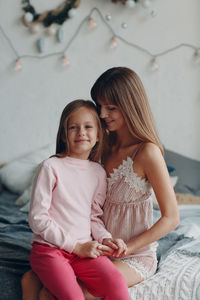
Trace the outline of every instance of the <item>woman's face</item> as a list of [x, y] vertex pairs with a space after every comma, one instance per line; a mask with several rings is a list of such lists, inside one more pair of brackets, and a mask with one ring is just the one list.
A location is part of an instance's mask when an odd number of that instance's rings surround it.
[[104, 103], [100, 100], [98, 100], [98, 104], [100, 108], [100, 118], [103, 119], [106, 125], [106, 128], [110, 131], [118, 131], [124, 129], [128, 130], [127, 129], [127, 126], [123, 115], [119, 107], [115, 105], [111, 104]]

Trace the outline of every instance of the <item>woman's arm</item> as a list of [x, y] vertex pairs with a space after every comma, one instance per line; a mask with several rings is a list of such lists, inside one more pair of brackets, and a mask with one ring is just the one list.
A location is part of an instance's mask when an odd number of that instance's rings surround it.
[[134, 252], [138, 249], [143, 247], [159, 239], [174, 229], [179, 225], [179, 216], [178, 207], [175, 194], [171, 183], [166, 164], [162, 155], [159, 148], [155, 145], [151, 143], [146, 143], [141, 151], [138, 155], [137, 160], [137, 164], [142, 166], [143, 171], [145, 176], [149, 181], [154, 191], [160, 208], [161, 214], [161, 218], [149, 229], [145, 232], [141, 234], [132, 241], [128, 242], [127, 247], [128, 247], [127, 254], [130, 254]]
[[107, 184], [106, 178], [106, 174], [103, 168], [99, 166], [98, 173], [98, 182], [91, 207], [91, 229], [93, 238], [99, 242], [100, 243], [102, 243], [103, 239], [108, 238], [112, 238], [112, 235], [107, 231], [103, 222], [101, 218], [103, 214], [103, 206], [106, 198]]

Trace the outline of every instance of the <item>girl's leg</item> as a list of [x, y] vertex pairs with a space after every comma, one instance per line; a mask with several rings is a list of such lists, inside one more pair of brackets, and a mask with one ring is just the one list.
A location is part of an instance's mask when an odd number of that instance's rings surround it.
[[88, 258], [84, 259], [80, 259], [80, 258], [73, 262], [72, 266], [78, 278], [84, 283], [87, 290], [93, 295], [97, 297], [102, 297], [106, 300], [131, 300], [128, 291], [128, 287], [126, 282], [122, 275], [108, 258], [104, 256], [100, 256], [99, 258], [93, 259]]
[[35, 273], [31, 270], [24, 274], [21, 281], [22, 293], [22, 300], [36, 300], [40, 299], [38, 297], [40, 290], [42, 287], [42, 285], [39, 279]]
[[71, 260], [73, 260], [74, 256], [63, 251], [55, 248], [49, 247], [45, 245], [41, 245], [35, 244], [31, 251], [31, 256], [30, 260], [32, 268], [39, 277], [43, 283], [48, 289], [57, 299], [62, 300], [84, 300], [83, 292], [77, 282], [76, 277], [73, 270], [71, 266]]
[[94, 296], [88, 292], [84, 284], [79, 280], [77, 280], [83, 292], [85, 299], [86, 300], [95, 300], [98, 298]]
[[57, 299], [55, 297], [51, 295], [49, 291], [45, 288], [44, 287], [40, 290], [39, 295], [39, 300], [50, 300]]

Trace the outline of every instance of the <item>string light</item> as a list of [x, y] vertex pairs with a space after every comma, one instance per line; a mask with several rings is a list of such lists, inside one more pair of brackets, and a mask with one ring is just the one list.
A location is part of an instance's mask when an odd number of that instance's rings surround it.
[[117, 46], [117, 41], [115, 37], [112, 37], [111, 42], [111, 49], [115, 49]]
[[63, 63], [64, 68], [65, 67], [69, 66], [70, 63], [66, 56], [67, 55], [63, 55], [62, 59]]
[[96, 29], [97, 25], [97, 24], [92, 17], [89, 17], [89, 23], [91, 28]]
[[196, 50], [194, 54], [194, 59], [195, 63], [200, 63], [200, 50]]
[[17, 59], [15, 63], [15, 71], [18, 72], [22, 69], [22, 67], [21, 63], [19, 59]]
[[153, 72], [157, 71], [159, 68], [159, 66], [158, 61], [156, 57], [154, 57], [151, 61], [151, 68]]
[[[95, 26], [91, 28], [96, 28], [96, 22], [92, 16], [95, 11], [98, 14], [102, 22], [103, 22], [110, 32], [112, 37], [111, 40], [111, 47], [116, 49], [117, 44], [117, 40], [119, 40], [123, 43], [130, 47], [134, 48], [139, 51], [149, 56], [151, 60], [151, 65], [155, 71], [159, 68], [159, 65], [157, 59], [162, 56], [166, 55], [171, 52], [178, 50], [179, 48], [186, 47], [192, 49], [194, 52], [194, 56], [196, 63], [200, 63], [200, 48], [191, 44], [187, 43], [182, 43], [158, 53], [153, 53], [146, 48], [144, 48], [137, 44], [130, 42], [119, 35], [117, 35], [109, 23], [105, 19], [98, 8], [94, 8], [90, 11], [89, 15], [84, 18], [80, 23], [78, 27], [67, 44], [62, 51], [52, 53], [44, 55], [19, 55], [13, 44], [6, 34], [1, 25], [0, 26], [0, 30], [6, 40], [13, 51], [16, 57], [17, 71], [22, 68], [20, 61], [27, 58], [43, 59], [54, 56], [60, 56], [64, 59], [63, 53], [66, 53], [69, 48], [75, 39], [78, 35], [82, 27], [85, 23], [89, 21], [90, 26]], [[70, 63], [68, 61], [67, 65]]]

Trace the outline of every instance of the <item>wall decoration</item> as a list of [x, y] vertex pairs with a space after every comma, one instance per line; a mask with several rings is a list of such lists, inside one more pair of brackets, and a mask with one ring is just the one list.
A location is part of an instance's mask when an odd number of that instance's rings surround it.
[[54, 52], [44, 55], [28, 55], [30, 54], [21, 55], [18, 53], [12, 42], [7, 35], [0, 24], [0, 31], [6, 40], [9, 45], [12, 49], [15, 56], [15, 70], [18, 71], [22, 69], [21, 60], [30, 59], [32, 58], [37, 59], [45, 59], [49, 57], [56, 56], [61, 58], [63, 65], [67, 66], [69, 65], [69, 61], [66, 54], [74, 40], [78, 37], [80, 30], [85, 23], [88, 23], [90, 27], [95, 28], [97, 25], [95, 18], [93, 16], [94, 12], [98, 14], [102, 22], [108, 29], [111, 35], [110, 42], [110, 46], [114, 49], [118, 47], [117, 40], [119, 40], [123, 43], [128, 46], [136, 49], [141, 52], [150, 57], [150, 63], [153, 72], [159, 69], [158, 58], [166, 55], [171, 52], [173, 52], [183, 47], [191, 48], [193, 52], [193, 57], [196, 63], [200, 63], [200, 47], [187, 43], [181, 43], [173, 47], [158, 53], [154, 53], [147, 49], [129, 41], [124, 38], [116, 33], [110, 24], [111, 16], [106, 15], [105, 18], [98, 8], [93, 8], [87, 16], [82, 20], [73, 34], [71, 38], [65, 46], [62, 51]]
[[34, 7], [30, 2], [30, 0], [22, 0], [22, 6], [24, 13], [22, 17], [22, 21], [25, 26], [29, 26], [34, 24], [41, 23], [46, 27], [48, 27], [53, 24], [56, 24], [61, 25], [69, 18], [75, 17], [76, 9], [80, 4], [80, 0], [66, 0], [55, 9], [53, 10], [48, 10], [42, 13], [38, 13]]
[[[45, 27], [48, 35], [52, 36], [56, 35], [56, 41], [60, 43], [63, 41], [64, 37], [63, 31], [60, 26], [68, 19], [74, 17], [76, 13], [76, 8], [80, 5], [80, 0], [66, 0], [62, 3], [54, 10], [48, 10], [42, 13], [37, 13], [34, 7], [30, 2], [30, 0], [22, 0], [22, 7], [24, 14], [22, 17], [22, 22], [33, 34], [41, 33], [43, 27]], [[36, 40], [36, 48], [40, 54], [45, 52], [45, 37], [41, 37]], [[55, 27], [59, 25], [59, 28]]]

